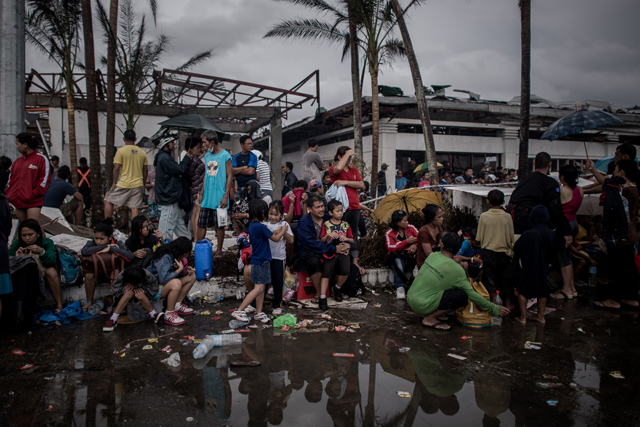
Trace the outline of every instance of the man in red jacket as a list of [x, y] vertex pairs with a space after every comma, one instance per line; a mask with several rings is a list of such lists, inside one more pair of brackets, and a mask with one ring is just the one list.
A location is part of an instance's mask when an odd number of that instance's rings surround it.
[[22, 132], [16, 136], [16, 148], [22, 156], [13, 162], [6, 192], [9, 201], [16, 209], [17, 218], [21, 222], [26, 219], [34, 219], [38, 221], [44, 198], [51, 182], [50, 163], [46, 156], [37, 151], [38, 139], [27, 133]]

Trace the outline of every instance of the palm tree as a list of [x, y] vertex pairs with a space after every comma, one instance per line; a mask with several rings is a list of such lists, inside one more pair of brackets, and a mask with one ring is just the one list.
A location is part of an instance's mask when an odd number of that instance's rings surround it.
[[[116, 40], [112, 37], [108, 37], [107, 64], [106, 119], [106, 143], [105, 152], [106, 158], [110, 159], [114, 157], [115, 153], [115, 137], [116, 93]], [[111, 0], [110, 4], [108, 20], [111, 34], [117, 34], [118, 20], [119, 0]], [[106, 187], [110, 188], [113, 172], [113, 162], [106, 162]], [[157, 12], [157, 0], [149, 0], [150, 5], [154, 21], [156, 24]]]
[[[151, 103], [155, 94], [143, 90], [148, 86], [150, 76], [158, 64], [162, 55], [170, 48], [170, 38], [161, 33], [153, 42], [147, 40], [145, 15], [140, 16], [133, 8], [132, 0], [121, 0], [120, 5], [120, 11], [122, 15], [118, 33], [112, 33], [110, 22], [103, 6], [98, 2], [98, 11], [99, 21], [103, 29], [105, 40], [115, 40], [116, 51], [115, 55], [116, 63], [115, 73], [120, 83], [120, 94], [125, 101], [126, 109], [123, 113], [127, 129], [134, 129], [136, 122], [144, 110], [142, 105]], [[210, 58], [212, 54], [212, 48], [195, 55], [184, 64], [176, 68], [177, 71], [184, 71]], [[108, 58], [101, 56], [101, 63], [107, 64]]]
[[[95, 57], [93, 31], [93, 23], [91, 7], [91, 0], [82, 0], [82, 15], [84, 42], [86, 87], [87, 101], [87, 115], [89, 139], [91, 174], [91, 180], [94, 184], [91, 189], [92, 205], [92, 223], [97, 224], [103, 217], [102, 188], [101, 184], [102, 180], [99, 135], [96, 88]], [[108, 158], [105, 163], [109, 163], [113, 160]]]
[[27, 41], [45, 54], [59, 66], [65, 83], [69, 133], [69, 150], [73, 184], [78, 188], [77, 157], [75, 117], [75, 88], [73, 74], [77, 60], [78, 51], [80, 47], [80, 32], [82, 25], [82, 9], [80, 0], [29, 0], [26, 2], [27, 12], [25, 18], [25, 29]]
[[529, 171], [528, 161], [529, 147], [530, 102], [530, 82], [531, 60], [531, 0], [519, 0], [519, 4], [521, 15], [521, 82], [520, 117], [521, 121], [519, 135], [519, 150], [518, 179], [523, 178]]
[[[428, 170], [432, 175], [437, 169], [437, 165], [434, 139], [432, 129], [429, 113], [426, 103], [424, 88], [419, 67], [408, 30], [404, 19], [404, 15], [400, 6], [398, 0], [391, 0], [398, 23], [398, 26], [402, 35], [407, 57], [409, 62], [415, 89], [417, 104], [423, 128], [423, 135], [425, 142], [425, 147], [426, 161], [428, 166]], [[430, 182], [437, 182], [435, 179]]]
[[[302, 5], [326, 14], [331, 14], [336, 19], [332, 22], [323, 21], [316, 19], [295, 19], [283, 21], [272, 28], [264, 37], [295, 38], [326, 41], [343, 44], [343, 58], [350, 52], [351, 40], [350, 34], [347, 28], [351, 19], [356, 24], [359, 37], [356, 41], [358, 46], [363, 50], [365, 63], [370, 75], [372, 92], [372, 179], [371, 188], [377, 188], [377, 179], [379, 140], [379, 116], [378, 77], [381, 66], [388, 65], [399, 56], [405, 55], [403, 42], [391, 35], [397, 23], [390, 0], [343, 0], [339, 2], [339, 6], [335, 6], [324, 0], [275, 0], [288, 2], [298, 5]], [[412, 7], [418, 0], [412, 0], [408, 7]], [[359, 96], [354, 102], [360, 102]]]

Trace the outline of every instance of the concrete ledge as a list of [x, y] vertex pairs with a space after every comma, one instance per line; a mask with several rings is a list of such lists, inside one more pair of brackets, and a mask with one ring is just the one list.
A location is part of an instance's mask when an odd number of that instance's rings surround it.
[[[191, 294], [197, 293], [196, 296], [206, 296], [212, 299], [219, 299], [222, 294], [225, 299], [235, 297], [237, 290], [245, 291], [245, 287], [241, 276], [238, 282], [235, 277], [216, 277], [205, 281], [196, 281], [192, 289]], [[373, 288], [381, 288], [393, 283], [393, 272], [388, 269], [368, 269], [367, 274], [363, 276], [363, 281], [366, 286]], [[86, 297], [84, 286], [71, 286], [62, 288], [62, 298], [65, 303], [76, 301], [84, 301]], [[99, 300], [110, 295], [110, 288], [96, 288], [94, 299]], [[53, 303], [53, 300], [47, 286], [47, 295], [48, 302]]]

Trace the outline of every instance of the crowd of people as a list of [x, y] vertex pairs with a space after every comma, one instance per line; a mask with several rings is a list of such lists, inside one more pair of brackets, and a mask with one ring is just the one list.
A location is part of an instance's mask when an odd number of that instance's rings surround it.
[[[188, 137], [179, 161], [174, 160], [176, 137], [161, 139], [150, 172], [146, 153], [136, 145], [135, 131], [124, 132], [124, 146], [117, 150], [114, 161], [113, 184], [104, 198], [105, 219], [93, 228], [93, 236], [80, 253], [85, 264], [86, 311], [93, 305], [97, 285], [108, 280], [114, 300], [113, 311], [103, 331], [112, 331], [131, 300], [142, 305], [151, 319], [174, 325], [184, 324], [183, 316], [194, 313], [184, 301], [195, 282], [195, 270], [188, 265], [194, 242], [204, 239], [207, 229], [214, 229], [217, 242], [213, 261], [223, 255], [224, 234], [230, 227], [238, 237], [239, 267], [249, 292], [231, 316], [245, 322], [252, 318], [265, 324], [270, 321], [265, 311], [265, 295], [272, 286], [271, 314], [281, 314], [286, 270], [307, 274], [316, 292], [312, 302], [327, 311], [329, 294], [337, 303], [356, 294], [349, 279], [367, 272], [360, 264], [359, 240], [369, 232], [366, 224], [372, 210], [359, 203], [368, 197], [368, 185], [352, 162], [355, 152], [348, 146], [339, 147], [330, 167], [317, 152], [318, 142], [311, 139], [302, 160], [304, 180], [296, 178], [291, 162], [283, 165], [283, 199], [273, 200], [272, 172], [249, 136], [240, 138], [241, 151], [234, 155], [220, 146], [217, 133], [210, 131]], [[592, 187], [577, 187], [579, 170], [568, 164], [559, 170], [559, 181], [549, 176], [552, 160], [544, 151], [535, 157], [535, 170], [519, 181], [505, 209], [505, 194], [497, 188], [487, 194], [488, 211], [480, 216], [477, 228], [466, 230], [444, 230], [444, 210], [440, 205], [428, 204], [422, 209], [424, 224], [409, 225], [409, 212], [395, 210], [384, 238], [387, 250], [385, 265], [393, 271], [397, 299], [406, 299], [425, 327], [448, 330], [447, 313], [467, 305], [469, 300], [491, 315], [504, 316], [516, 310], [518, 323], [527, 323], [526, 311], [534, 301], [539, 307], [533, 320], [543, 323], [547, 297], [569, 299], [577, 296], [576, 281], [599, 256], [588, 247], [599, 239], [589, 218], [576, 215], [585, 193], [602, 193], [605, 214], [601, 236], [611, 264], [612, 284], [599, 290], [597, 307], [619, 309], [620, 303], [637, 307], [638, 272], [636, 268], [638, 195], [635, 184], [638, 174], [634, 146], [624, 143], [617, 149], [610, 176], [601, 175], [590, 159], [585, 166], [595, 178]], [[55, 246], [38, 223], [41, 206], [59, 208], [64, 216], [79, 225], [90, 198], [91, 183], [86, 158], [79, 161], [80, 188], [69, 185], [70, 169], [37, 151], [38, 139], [22, 133], [15, 140], [20, 157], [12, 164], [0, 158], [0, 186], [7, 189], [0, 201], [0, 239], [6, 241], [7, 254], [0, 261], [0, 295], [12, 292], [12, 280], [28, 280], [34, 274], [51, 289], [56, 312], [63, 309]], [[451, 183], [509, 182], [517, 177], [500, 167], [493, 174], [488, 163], [476, 177], [472, 168], [457, 177], [446, 167], [430, 178], [416, 172], [414, 163], [408, 173], [397, 172], [396, 190], [414, 186], [428, 187], [430, 182]], [[112, 218], [117, 207], [131, 211], [131, 234], [120, 242]], [[468, 280], [480, 277], [492, 300], [501, 293], [503, 305], [488, 301], [475, 291]], [[548, 279], [549, 265], [559, 269], [563, 285], [551, 294]], [[9, 241], [12, 203], [19, 223], [14, 243]], [[9, 256], [34, 266], [35, 270], [9, 266]], [[386, 190], [384, 163], [379, 175], [379, 190]]]

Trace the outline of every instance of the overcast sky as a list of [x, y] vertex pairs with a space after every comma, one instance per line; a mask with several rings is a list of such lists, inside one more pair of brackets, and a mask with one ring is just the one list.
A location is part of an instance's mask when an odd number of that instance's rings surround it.
[[[351, 100], [349, 61], [340, 63], [340, 49], [333, 45], [275, 39], [263, 39], [263, 35], [274, 25], [284, 19], [310, 15], [305, 9], [270, 0], [190, 0], [178, 1], [159, 0], [158, 29], [171, 36], [173, 49], [164, 57], [163, 66], [170, 68], [180, 64], [197, 52], [211, 47], [215, 48], [213, 58], [192, 71], [289, 89], [316, 69], [320, 69], [322, 106], [331, 109]], [[532, 0], [532, 93], [554, 101], [581, 101], [587, 99], [606, 101], [629, 107], [640, 104], [640, 26], [637, 22], [640, 12], [640, 0]], [[508, 100], [520, 93], [520, 27], [517, 0], [431, 0], [410, 13], [408, 24], [425, 84], [450, 84], [454, 88], [470, 90], [481, 94], [483, 99]], [[379, 79], [380, 84], [401, 87], [408, 96], [414, 92], [408, 63], [402, 58], [390, 68], [384, 69]], [[33, 67], [42, 72], [55, 70], [55, 65], [27, 46], [27, 70]], [[289, 115], [289, 122], [311, 115], [316, 106]], [[146, 0], [136, 0], [137, 9], [149, 14]], [[363, 94], [371, 95], [370, 81], [366, 78]], [[301, 91], [314, 94], [314, 84], [308, 84]]]

